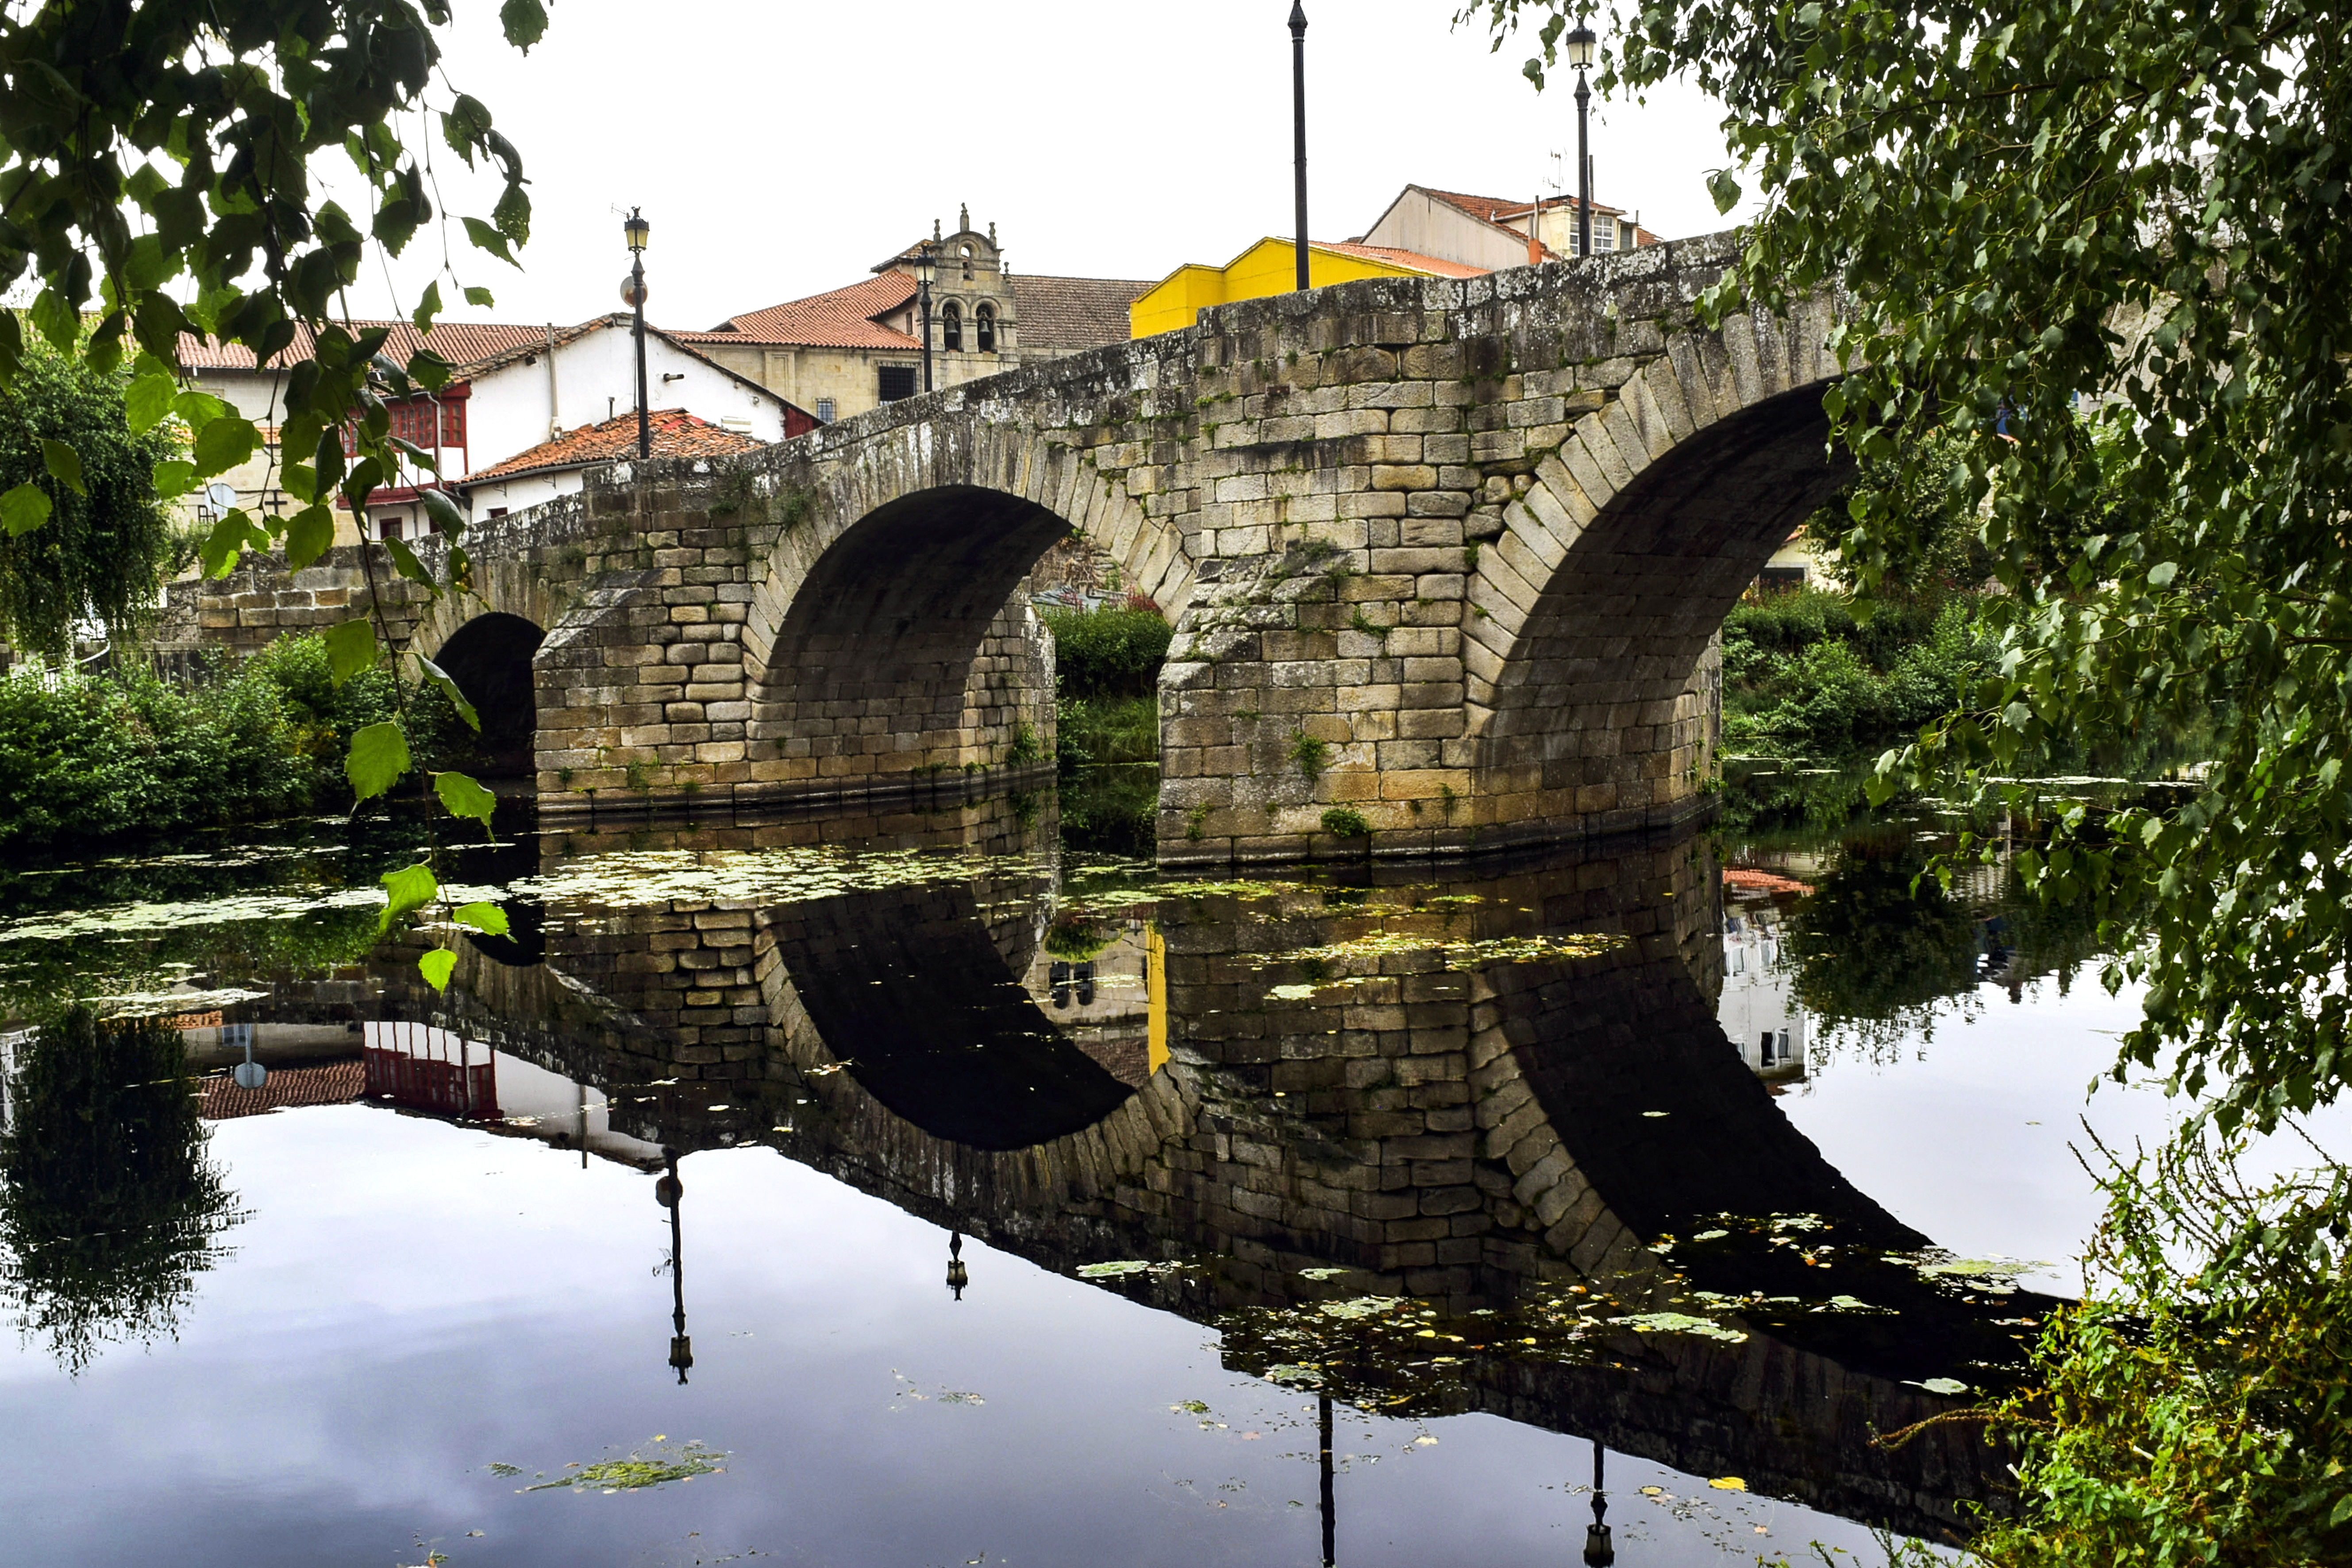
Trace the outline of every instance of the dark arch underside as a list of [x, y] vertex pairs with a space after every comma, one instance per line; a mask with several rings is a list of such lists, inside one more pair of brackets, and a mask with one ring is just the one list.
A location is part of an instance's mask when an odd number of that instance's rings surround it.
[[494, 611], [467, 621], [442, 647], [435, 659], [476, 709], [482, 723], [478, 743], [487, 758], [486, 773], [501, 778], [532, 774], [536, 725], [533, 658], [546, 634], [528, 618]]
[[1821, 386], [1815, 384], [1768, 399], [1696, 433], [1646, 467], [1581, 533], [1541, 594], [1496, 684], [1488, 761], [1500, 766], [1542, 764], [1544, 788], [1572, 788], [1599, 779], [1579, 776], [1579, 764], [1660, 752], [1652, 734], [1690, 683], [1709, 641], [1770, 555], [1851, 478], [1851, 461], [1829, 456]]

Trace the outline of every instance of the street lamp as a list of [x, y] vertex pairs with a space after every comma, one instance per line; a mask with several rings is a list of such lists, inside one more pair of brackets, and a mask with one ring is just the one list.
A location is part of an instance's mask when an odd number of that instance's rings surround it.
[[1594, 60], [1596, 35], [1580, 22], [1566, 37], [1566, 58], [1579, 72], [1575, 95], [1578, 110], [1579, 184], [1578, 256], [1589, 257], [1592, 254], [1591, 213], [1591, 200], [1590, 159], [1588, 150], [1589, 89], [1585, 74]]
[[675, 1150], [663, 1150], [667, 1167], [655, 1184], [656, 1201], [668, 1212], [672, 1243], [670, 1258], [674, 1298], [673, 1328], [667, 1364], [676, 1371], [678, 1385], [688, 1384], [688, 1373], [694, 1364], [690, 1337], [688, 1333], [682, 1276], [682, 1232], [680, 1209], [683, 1189], [678, 1172], [678, 1157]]
[[625, 221], [625, 236], [633, 258], [632, 272], [623, 287], [623, 298], [633, 308], [638, 422], [638, 454], [641, 460], [650, 458], [650, 427], [647, 391], [645, 305], [646, 293], [642, 257], [648, 242], [649, 224], [635, 207]]
[[953, 1295], [953, 1299], [960, 1301], [969, 1280], [968, 1269], [961, 1258], [961, 1234], [952, 1232], [946, 1281]]
[[933, 362], [931, 312], [931, 288], [936, 270], [936, 253], [934, 242], [927, 239], [919, 244], [916, 262], [922, 337], [922, 366], [923, 390], [928, 393], [933, 390]]
[[1308, 24], [1301, 0], [1295, 0], [1287, 23], [1294, 43], [1294, 110], [1296, 231], [1296, 288], [1301, 291], [1310, 288], [1310, 272], [1307, 205], [1307, 126], [1305, 98], [1305, 36]]
[[1591, 1568], [1612, 1568], [1615, 1562], [1611, 1527], [1605, 1522], [1606, 1497], [1603, 1488], [1603, 1468], [1604, 1449], [1600, 1440], [1594, 1438], [1592, 1505], [1593, 1521], [1588, 1528], [1583, 1561]]

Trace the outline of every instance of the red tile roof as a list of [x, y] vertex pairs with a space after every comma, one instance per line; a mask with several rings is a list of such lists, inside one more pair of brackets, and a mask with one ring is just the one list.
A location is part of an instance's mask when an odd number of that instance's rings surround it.
[[[466, 321], [437, 321], [429, 333], [420, 336], [411, 322], [358, 319], [345, 324], [356, 332], [386, 326], [392, 329], [383, 352], [396, 363], [404, 363], [421, 343], [462, 369], [511, 351], [545, 345], [547, 327]], [[250, 349], [191, 334], [182, 334], [179, 352], [183, 365], [191, 370], [211, 369], [254, 370], [256, 362]], [[298, 327], [295, 340], [273, 363], [294, 364], [310, 359], [315, 349], [309, 330]], [[577, 329], [557, 329], [558, 339], [577, 334]]]
[[1352, 242], [1314, 241], [1313, 247], [1387, 261], [1444, 277], [1458, 279], [1486, 276], [1490, 268], [1444, 259], [1397, 248], [1370, 246]]
[[363, 1062], [355, 1058], [314, 1066], [269, 1068], [265, 1086], [256, 1091], [240, 1089], [227, 1074], [208, 1075], [200, 1079], [200, 1118], [212, 1121], [260, 1114], [282, 1108], [351, 1103], [361, 1099], [365, 1088]]
[[[544, 470], [567, 469], [635, 457], [638, 426], [635, 411], [596, 424], [582, 426], [464, 478], [459, 489]], [[653, 457], [663, 458], [731, 456], [756, 449], [762, 442], [709, 423], [683, 409], [656, 410], [650, 416]]]
[[674, 332], [680, 342], [920, 351], [920, 339], [882, 325], [877, 319], [904, 307], [916, 292], [915, 279], [893, 269], [850, 286], [730, 318], [709, 332]]
[[[1526, 216], [1533, 209], [1534, 202], [1515, 198], [1497, 198], [1420, 187], [1430, 195], [1484, 221], [1500, 224], [1504, 219]], [[1577, 201], [1574, 196], [1549, 197], [1543, 203], [1547, 209], [1566, 206], [1573, 210]], [[1622, 210], [1596, 201], [1591, 209], [1596, 216], [1622, 216]]]

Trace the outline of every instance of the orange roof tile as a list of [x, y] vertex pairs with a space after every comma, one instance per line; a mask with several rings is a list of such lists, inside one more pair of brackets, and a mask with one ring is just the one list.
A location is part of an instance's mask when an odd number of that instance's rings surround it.
[[1026, 351], [1065, 351], [1091, 349], [1126, 342], [1130, 334], [1129, 305], [1154, 285], [1147, 281], [1072, 278], [1015, 272], [1007, 279], [1014, 303], [1020, 344]]
[[922, 345], [918, 338], [882, 325], [877, 319], [904, 307], [916, 292], [915, 279], [893, 269], [848, 287], [732, 317], [709, 332], [679, 332], [671, 334], [682, 342], [761, 343], [798, 346], [908, 350], [919, 352]]
[[1396, 248], [1370, 246], [1350, 242], [1313, 241], [1312, 247], [1387, 261], [1443, 277], [1457, 279], [1485, 276], [1491, 269]]
[[[637, 418], [634, 411], [599, 423], [580, 427], [467, 476], [458, 484], [461, 489], [497, 479], [509, 479], [538, 471], [571, 468], [636, 457]], [[649, 416], [654, 458], [731, 456], [758, 448], [762, 442], [711, 424], [682, 409], [654, 410]]]
[[349, 1103], [361, 1099], [365, 1088], [363, 1063], [358, 1058], [319, 1065], [269, 1068], [264, 1087], [257, 1090], [241, 1089], [227, 1074], [209, 1074], [199, 1079], [199, 1116], [205, 1121], [219, 1121], [259, 1114], [284, 1108]]
[[[1421, 187], [1429, 195], [1484, 221], [1499, 224], [1503, 219], [1526, 216], [1533, 209], [1534, 202], [1515, 198], [1496, 198]], [[1564, 206], [1573, 209], [1577, 200], [1573, 195], [1545, 198], [1544, 205], [1549, 209]], [[1596, 216], [1622, 216], [1622, 210], [1595, 201], [1591, 209]]]
[[[437, 321], [429, 333], [420, 335], [408, 321], [355, 320], [344, 324], [354, 331], [390, 327], [383, 353], [396, 363], [404, 363], [421, 342], [460, 369], [511, 351], [545, 343], [547, 327], [464, 321]], [[179, 351], [183, 365], [191, 370], [211, 369], [252, 370], [257, 367], [250, 349], [192, 334], [182, 334]], [[310, 331], [298, 327], [294, 341], [274, 363], [285, 366], [309, 360], [315, 350]], [[558, 329], [559, 339], [567, 330]]]

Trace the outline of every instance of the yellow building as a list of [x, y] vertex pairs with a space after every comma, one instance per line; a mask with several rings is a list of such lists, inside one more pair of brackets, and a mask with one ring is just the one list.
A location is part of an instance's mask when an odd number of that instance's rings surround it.
[[[1269, 237], [1253, 245], [1223, 268], [1188, 263], [1135, 300], [1129, 307], [1131, 335], [1138, 339], [1193, 325], [1201, 310], [1220, 304], [1281, 294], [1297, 287], [1295, 241]], [[1393, 248], [1353, 243], [1308, 242], [1309, 285], [1317, 288], [1369, 278], [1390, 277], [1466, 278], [1483, 275], [1488, 268]]]

